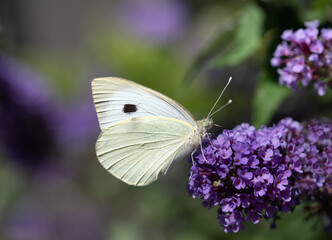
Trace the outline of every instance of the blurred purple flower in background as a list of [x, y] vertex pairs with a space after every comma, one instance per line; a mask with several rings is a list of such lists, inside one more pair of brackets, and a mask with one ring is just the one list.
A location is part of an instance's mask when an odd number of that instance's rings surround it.
[[77, 151], [81, 152], [83, 147], [87, 145], [94, 146], [97, 135], [98, 137], [99, 130], [97, 118], [93, 103], [90, 94], [85, 98], [80, 101], [75, 101], [76, 103], [69, 106], [65, 108], [63, 107], [58, 110], [57, 115], [56, 137], [58, 140], [58, 145], [63, 151], [66, 150], [72, 152]]
[[41, 163], [43, 160], [56, 151], [56, 140], [54, 137], [54, 121], [56, 112], [52, 94], [43, 83], [41, 78], [34, 73], [32, 71], [15, 60], [1, 54], [0, 59], [0, 141], [4, 151], [10, 155], [14, 160], [18, 160], [28, 168], [33, 168]]
[[99, 210], [82, 190], [74, 184], [73, 179], [77, 178], [79, 172], [89, 158], [84, 157], [89, 150], [93, 150], [94, 142], [99, 130], [95, 112], [90, 93], [82, 100], [73, 106], [64, 106], [45, 84], [46, 80], [18, 61], [1, 53], [0, 60], [0, 137], [1, 150], [5, 160], [16, 163], [25, 172], [32, 174], [25, 178], [28, 188], [24, 194], [1, 215], [9, 220], [3, 223], [4, 235], [7, 239], [102, 239], [102, 219]]
[[[195, 198], [197, 197], [203, 199], [203, 206], [211, 207], [218, 206], [218, 213], [220, 224], [224, 226], [226, 232], [236, 232], [240, 229], [244, 229], [243, 221], [251, 221], [256, 225], [262, 217], [274, 218], [271, 226], [275, 226], [275, 222], [280, 212], [290, 212], [301, 199], [312, 200], [320, 204], [323, 196], [331, 199], [332, 179], [332, 122], [314, 120], [304, 126], [288, 117], [272, 127], [263, 127], [257, 130], [248, 124], [244, 123], [231, 130], [226, 130], [203, 149], [207, 162], [201, 153], [195, 155], [194, 163], [190, 171], [190, 177], [187, 188], [190, 195]], [[327, 219], [332, 220], [331, 206], [327, 206], [321, 208], [321, 213], [324, 213]], [[227, 156], [225, 152], [233, 152]]]
[[20, 62], [1, 53], [0, 59], [0, 141], [3, 151], [9, 158], [21, 163], [24, 169], [28, 170], [32, 170], [46, 162], [55, 156], [63, 154], [63, 147], [70, 143], [70, 151], [80, 148], [89, 143], [97, 134], [97, 122], [94, 109], [92, 103], [86, 104], [81, 104], [73, 109], [63, 107], [50, 90], [45, 84], [45, 80]]
[[332, 29], [321, 29], [321, 33], [319, 36], [319, 21], [314, 21], [305, 23], [306, 29], [299, 29], [294, 32], [293, 30], [285, 30], [282, 35], [283, 42], [278, 45], [271, 60], [271, 66], [278, 67], [279, 81], [281, 85], [285, 85], [293, 90], [297, 90], [300, 83], [305, 87], [312, 83], [319, 96], [325, 95], [327, 86], [332, 84]]
[[140, 0], [138, 1], [122, 1], [119, 6], [117, 13], [119, 21], [120, 27], [122, 27], [131, 34], [133, 33], [142, 38], [157, 43], [165, 43], [175, 39], [185, 30], [186, 24], [186, 20], [188, 13], [183, 1], [171, 0]]

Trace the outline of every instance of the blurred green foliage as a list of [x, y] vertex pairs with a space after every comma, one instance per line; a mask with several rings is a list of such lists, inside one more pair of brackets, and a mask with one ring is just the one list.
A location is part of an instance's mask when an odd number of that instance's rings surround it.
[[263, 28], [264, 18], [265, 18], [264, 13], [258, 6], [254, 4], [249, 5], [244, 7], [237, 23], [234, 29], [234, 37], [229, 42], [231, 46], [225, 47], [224, 45], [221, 47], [225, 48], [225, 52], [215, 59], [212, 63], [213, 67], [218, 67], [233, 66], [240, 63], [244, 61], [252, 55], [257, 49], [261, 44], [261, 37]]
[[285, 87], [281, 87], [277, 82], [273, 81], [273, 78], [269, 74], [269, 72], [263, 70], [260, 74], [258, 80], [255, 94], [253, 100], [253, 125], [258, 128], [262, 125], [268, 123], [274, 113], [284, 99], [286, 97], [291, 94], [291, 90]]

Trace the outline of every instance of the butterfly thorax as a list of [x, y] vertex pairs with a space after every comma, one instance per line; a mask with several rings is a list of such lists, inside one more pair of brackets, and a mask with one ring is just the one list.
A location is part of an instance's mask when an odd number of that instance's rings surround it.
[[197, 135], [201, 137], [201, 138], [205, 138], [207, 134], [207, 130], [211, 129], [213, 125], [213, 120], [210, 118], [205, 118], [196, 122], [197, 124], [196, 136]]
[[202, 141], [207, 135], [207, 130], [209, 130], [213, 125], [213, 120], [209, 118], [205, 118], [196, 122], [196, 127], [194, 131], [189, 135], [187, 140], [186, 140], [184, 145], [181, 151], [181, 154], [177, 156], [177, 159], [181, 159], [194, 151], [201, 145]]

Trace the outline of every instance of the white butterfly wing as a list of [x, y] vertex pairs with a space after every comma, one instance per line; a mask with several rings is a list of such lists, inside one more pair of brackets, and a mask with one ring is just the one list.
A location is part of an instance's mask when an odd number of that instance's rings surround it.
[[[120, 121], [132, 118], [150, 116], [156, 116], [174, 118], [188, 123], [193, 126], [197, 125], [192, 115], [182, 106], [170, 98], [158, 92], [133, 82], [128, 80], [112, 77], [107, 77], [105, 78], [97, 78], [92, 81], [92, 89], [95, 106], [99, 120], [100, 128], [103, 130]], [[126, 112], [126, 107], [128, 108]]]
[[195, 131], [191, 125], [183, 121], [170, 118], [158, 117], [142, 117], [125, 120], [117, 123], [109, 127], [102, 132], [97, 141], [96, 148], [98, 159], [105, 169], [118, 178], [130, 185], [141, 186], [147, 185], [156, 180], [161, 173], [165, 174], [173, 160], [182, 158], [191, 153], [197, 144], [191, 141]]

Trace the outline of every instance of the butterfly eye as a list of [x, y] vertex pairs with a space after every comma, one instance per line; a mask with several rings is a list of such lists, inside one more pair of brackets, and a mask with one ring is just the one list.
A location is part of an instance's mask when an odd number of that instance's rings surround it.
[[137, 110], [137, 109], [136, 105], [132, 104], [125, 104], [123, 108], [123, 112], [125, 113], [129, 113], [136, 112]]

